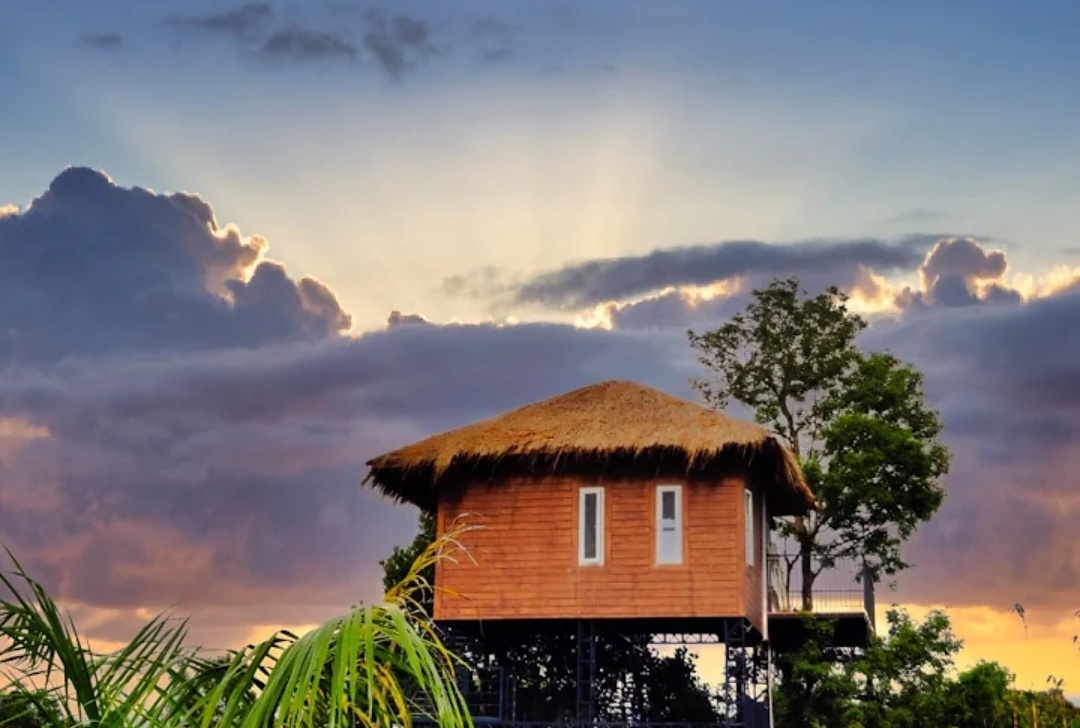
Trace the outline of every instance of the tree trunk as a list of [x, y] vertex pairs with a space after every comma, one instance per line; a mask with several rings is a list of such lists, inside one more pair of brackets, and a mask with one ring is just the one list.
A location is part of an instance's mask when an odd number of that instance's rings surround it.
[[805, 611], [813, 611], [813, 585], [815, 578], [813, 570], [811, 543], [803, 542], [800, 546], [801, 580], [802, 598], [802, 609]]

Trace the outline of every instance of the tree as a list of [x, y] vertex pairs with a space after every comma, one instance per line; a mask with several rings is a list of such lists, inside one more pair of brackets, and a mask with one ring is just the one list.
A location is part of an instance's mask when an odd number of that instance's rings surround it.
[[60, 708], [56, 703], [56, 699], [48, 691], [42, 690], [26, 692], [17, 689], [11, 692], [0, 694], [0, 725], [4, 728], [45, 728], [61, 725], [63, 721]]
[[694, 656], [683, 646], [676, 649], [673, 655], [653, 658], [650, 671], [645, 682], [646, 697], [649, 708], [647, 718], [653, 721], [671, 723], [714, 723], [717, 719], [716, 707], [710, 694], [697, 673]]
[[[429, 512], [421, 511], [419, 517], [419, 531], [410, 544], [404, 547], [395, 546], [390, 556], [379, 562], [384, 571], [383, 585], [386, 590], [400, 583], [406, 578], [416, 561], [436, 540], [435, 520]], [[421, 595], [420, 604], [425, 614], [432, 615], [433, 609], [433, 588], [427, 590]], [[420, 578], [433, 587], [435, 579], [433, 563], [420, 572]]]
[[1013, 681], [1013, 674], [996, 663], [982, 662], [960, 674], [951, 689], [949, 711], [953, 724], [960, 728], [990, 728], [994, 726], [1011, 725], [1012, 710], [1010, 703], [1010, 686]]
[[893, 609], [887, 613], [888, 633], [875, 638], [864, 652], [832, 646], [830, 623], [803, 614], [807, 638], [796, 650], [778, 655], [777, 664], [782, 678], [774, 691], [775, 725], [779, 728], [915, 728], [926, 726], [961, 728], [1080, 728], [1080, 710], [1067, 701], [1056, 681], [1045, 692], [1014, 691], [1012, 674], [998, 663], [982, 662], [957, 674], [953, 663], [963, 644], [954, 636], [948, 614], [933, 610], [919, 623], [903, 610]]
[[921, 624], [916, 624], [906, 612], [894, 609], [889, 611], [887, 617], [889, 627], [887, 637], [875, 639], [865, 653], [850, 664], [848, 671], [858, 688], [856, 711], [860, 717], [860, 723], [867, 728], [914, 728], [927, 725], [949, 725], [949, 677], [954, 657], [961, 649], [961, 642], [954, 637], [948, 615], [940, 611], [931, 611]]
[[875, 638], [865, 651], [833, 647], [832, 623], [804, 615], [804, 628], [807, 638], [796, 650], [779, 655], [777, 662], [782, 678], [774, 693], [777, 728], [811, 727], [914, 728], [921, 726], [955, 726], [952, 687], [949, 677], [953, 658], [962, 645], [954, 637], [948, 617], [944, 612], [932, 612], [920, 623], [915, 623], [906, 612], [893, 609], [887, 615], [889, 627], [887, 634]]
[[756, 420], [768, 428], [798, 457], [818, 503], [808, 516], [782, 520], [778, 532], [798, 545], [797, 553], [787, 564], [788, 581], [796, 564], [801, 566], [803, 609], [812, 610], [813, 583], [820, 573], [842, 560], [859, 561], [873, 582], [907, 567], [901, 557], [902, 544], [939, 509], [945, 493], [938, 480], [948, 471], [948, 450], [937, 440], [943, 426], [936, 412], [925, 403], [922, 376], [915, 368], [886, 353], [863, 353], [855, 343], [867, 321], [847, 308], [847, 296], [834, 287], [810, 297], [801, 289], [797, 278], [789, 278], [755, 291], [748, 307], [715, 330], [700, 334], [688, 331], [690, 342], [710, 376], [694, 384], [708, 405], [723, 410], [732, 400], [752, 409]]
[[854, 702], [859, 691], [851, 671], [845, 668], [855, 657], [851, 650], [836, 647], [833, 637], [834, 623], [815, 619], [810, 615], [802, 615], [803, 638], [796, 649], [777, 654], [776, 665], [782, 678], [774, 690], [773, 703], [775, 724], [777, 728], [843, 728], [858, 725]]

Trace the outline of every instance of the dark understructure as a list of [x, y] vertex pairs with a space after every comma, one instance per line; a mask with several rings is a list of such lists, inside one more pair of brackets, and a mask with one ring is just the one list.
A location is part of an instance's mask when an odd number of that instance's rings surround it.
[[[574, 660], [573, 703], [553, 704], [548, 716], [529, 715], [527, 709], [516, 701], [515, 675], [503, 665], [480, 666], [473, 675], [463, 675], [462, 687], [470, 701], [474, 720], [479, 724], [529, 728], [544, 726], [693, 726], [698, 724], [686, 721], [660, 722], [646, 720], [647, 706], [635, 703], [633, 689], [616, 705], [601, 705], [598, 699], [599, 643], [603, 640], [625, 640], [642, 649], [659, 645], [723, 644], [725, 649], [725, 672], [721, 692], [723, 704], [719, 720], [699, 724], [729, 728], [765, 728], [769, 727], [769, 651], [749, 622], [743, 619], [721, 619], [693, 624], [649, 624], [648, 620], [617, 621], [607, 620], [569, 620], [542, 624], [508, 623], [488, 627], [485, 643], [496, 646], [506, 641], [515, 642], [525, 634], [536, 635], [538, 629], [558, 632], [572, 639]], [[453, 625], [449, 630], [458, 649], [469, 650], [468, 644], [477, 640], [475, 630], [479, 625]], [[679, 629], [679, 632], [656, 632], [657, 629]]]
[[[777, 649], [795, 648], [801, 639], [802, 613], [777, 613], [770, 616], [770, 630], [776, 630], [779, 644], [767, 641], [745, 618], [527, 620], [457, 621], [440, 623], [449, 647], [474, 666], [471, 672], [462, 671], [458, 684], [468, 702], [476, 724], [507, 728], [526, 728], [591, 726], [595, 728], [697, 728], [771, 728], [771, 691], [777, 677], [773, 659]], [[723, 645], [725, 659], [722, 683], [718, 687], [717, 718], [707, 721], [649, 719], [649, 706], [641, 703], [642, 694], [631, 687], [615, 700], [603, 705], [599, 693], [602, 645], [623, 642], [639, 649], [666, 646]], [[552, 690], [541, 710], [518, 699], [518, 678], [505, 657], [509, 651], [531, 640], [559, 640], [574, 664], [565, 665], [561, 679], [571, 686], [573, 692]], [[872, 635], [872, 618], [866, 611], [838, 614], [815, 614], [813, 618], [833, 621], [837, 647], [864, 648]]]

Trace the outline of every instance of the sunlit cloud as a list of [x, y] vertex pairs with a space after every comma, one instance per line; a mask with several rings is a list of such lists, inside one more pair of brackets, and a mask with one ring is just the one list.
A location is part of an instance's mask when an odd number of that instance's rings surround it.
[[1009, 285], [1020, 293], [1025, 300], [1050, 297], [1076, 285], [1080, 280], [1080, 266], [1071, 266], [1060, 264], [1041, 274], [1035, 274], [1019, 272], [1009, 277]]
[[23, 416], [0, 416], [0, 465], [9, 465], [18, 452], [34, 441], [49, 437], [49, 431], [47, 427], [35, 423]]
[[575, 327], [587, 329], [594, 328], [610, 330], [616, 327], [615, 318], [620, 312], [646, 303], [660, 301], [667, 298], [675, 298], [688, 310], [692, 311], [710, 302], [733, 297], [737, 294], [744, 292], [745, 280], [741, 275], [704, 285], [668, 286], [654, 293], [618, 301], [611, 301], [597, 304], [588, 311], [574, 315], [572, 321]]

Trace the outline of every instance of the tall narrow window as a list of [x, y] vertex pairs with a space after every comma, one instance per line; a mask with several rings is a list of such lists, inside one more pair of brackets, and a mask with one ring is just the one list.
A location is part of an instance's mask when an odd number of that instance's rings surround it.
[[753, 566], [755, 561], [756, 541], [754, 537], [755, 525], [753, 495], [751, 490], [747, 489], [744, 491], [745, 509], [745, 542], [746, 561], [748, 565]]
[[682, 494], [682, 487], [677, 485], [657, 486], [656, 511], [656, 564], [681, 564], [683, 559]]
[[584, 565], [602, 565], [604, 550], [604, 490], [600, 487], [580, 488], [579, 497], [579, 564]]

